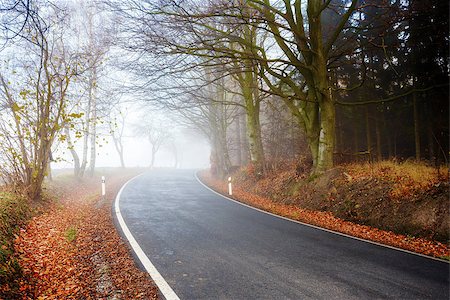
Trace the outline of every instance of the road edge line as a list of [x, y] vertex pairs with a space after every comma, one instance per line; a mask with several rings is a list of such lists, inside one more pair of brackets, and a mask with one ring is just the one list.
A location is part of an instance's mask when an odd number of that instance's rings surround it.
[[125, 222], [121, 214], [119, 203], [121, 194], [124, 189], [130, 182], [143, 174], [140, 174], [128, 180], [121, 188], [116, 196], [114, 205], [116, 217], [123, 233], [125, 236], [136, 255], [163, 295], [167, 300], [180, 300], [180, 299], [156, 268], [144, 252], [133, 236]]
[[197, 174], [198, 174], [198, 170], [195, 174], [196, 180], [202, 185], [214, 193], [228, 200], [249, 208], [253, 209], [266, 214], [282, 219], [313, 228], [317, 229], [342, 236], [364, 242], [391, 249], [419, 256], [437, 261], [443, 262], [449, 264], [449, 261], [415, 252], [376, 242], [353, 236], [343, 233], [314, 225], [306, 223], [275, 214], [252, 206], [247, 204], [228, 197], [218, 192], [211, 188], [201, 181]]

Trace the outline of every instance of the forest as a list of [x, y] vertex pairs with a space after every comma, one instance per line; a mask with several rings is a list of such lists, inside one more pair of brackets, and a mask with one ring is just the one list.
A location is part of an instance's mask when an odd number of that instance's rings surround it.
[[150, 3], [122, 3], [116, 8], [125, 19], [126, 47], [137, 56], [132, 67], [139, 75], [148, 74], [145, 89], [154, 96], [147, 100], [170, 110], [204, 132], [211, 144], [211, 162], [216, 174], [223, 176], [235, 167], [250, 163], [261, 173], [285, 159], [295, 160], [304, 155], [311, 165], [313, 174], [319, 174], [340, 163], [354, 161], [379, 161], [386, 159], [427, 161], [434, 166], [448, 162], [448, 41], [446, 25], [448, 21], [447, 4], [441, 2], [395, 1], [284, 1], [210, 1], [206, 6], [204, 2], [188, 1]]
[[[211, 147], [211, 163], [214, 173], [224, 177], [237, 167], [250, 164], [262, 175], [281, 161], [301, 159], [309, 163], [312, 174], [320, 174], [337, 164], [355, 161], [380, 161], [384, 159], [426, 161], [431, 165], [448, 164], [448, 14], [448, 4], [440, 1], [261, 1], [151, 1], [63, 2], [48, 6], [44, 1], [25, 1], [5, 1], [2, 5], [2, 73], [1, 173], [4, 181], [24, 184], [32, 198], [38, 198], [43, 179], [47, 174], [56, 148], [65, 148], [71, 152], [77, 177], [94, 171], [100, 123], [110, 124], [107, 135], [111, 135], [123, 162], [120, 134], [124, 111], [120, 105], [121, 93], [133, 94], [132, 100], [160, 110], [173, 122], [195, 129], [206, 137]], [[161, 121], [150, 130], [156, 143], [164, 125]], [[119, 72], [125, 80], [118, 82], [107, 75]], [[74, 144], [78, 139], [83, 146], [78, 151]]]
[[[16, 204], [16, 196], [32, 206], [46, 205], [51, 189], [51, 180], [59, 164], [68, 163], [75, 183], [86, 184], [97, 178], [102, 150], [109, 143], [115, 153], [110, 166], [120, 167], [120, 180], [115, 177], [114, 184], [123, 184], [130, 171], [126, 162], [137, 146], [128, 142], [132, 138], [148, 143], [146, 167], [154, 170], [163, 151], [173, 158], [173, 168], [179, 167], [183, 159], [193, 159], [185, 153], [189, 145], [205, 139], [209, 147], [209, 172], [205, 180], [219, 192], [230, 175], [236, 180], [236, 190], [250, 205], [308, 223], [310, 219], [320, 219], [316, 212], [328, 211], [338, 218], [399, 233], [448, 243], [448, 196], [449, 119], [449, 1], [427, 0], [74, 0], [0, 0], [0, 222], [0, 237], [6, 239], [0, 251], [1, 280], [20, 269], [9, 258], [18, 226], [29, 219], [28, 209]], [[407, 214], [430, 209], [437, 215], [432, 225], [401, 222], [394, 218], [376, 219], [369, 211], [399, 211], [404, 199]], [[365, 191], [371, 185], [380, 194], [363, 197], [351, 191]], [[443, 257], [448, 249], [441, 245], [441, 251], [416, 250], [429, 255]], [[0, 297], [25, 286], [15, 281], [15, 287], [0, 288]], [[291, 215], [300, 208], [315, 211], [304, 218]], [[329, 229], [345, 227], [333, 217]], [[267, 197], [282, 206], [273, 210], [273, 204], [257, 197]], [[386, 200], [380, 208], [377, 198]], [[403, 246], [412, 251], [421, 247]], [[85, 191], [95, 190], [90, 184]], [[103, 221], [112, 226], [107, 216]], [[72, 189], [66, 186], [63, 195]], [[8, 229], [17, 225], [16, 232]]]

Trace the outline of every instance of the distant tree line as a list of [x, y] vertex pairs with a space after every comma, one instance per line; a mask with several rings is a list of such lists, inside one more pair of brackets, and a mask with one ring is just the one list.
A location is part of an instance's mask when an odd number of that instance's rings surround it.
[[211, 163], [218, 174], [227, 174], [233, 166], [250, 162], [261, 174], [277, 161], [305, 156], [311, 161], [313, 174], [320, 174], [339, 162], [413, 157], [439, 164], [448, 161], [448, 1], [326, 0], [290, 1], [248, 0], [220, 1], [160, 1], [122, 1], [110, 4], [123, 20], [121, 30], [126, 39], [122, 40], [122, 46], [136, 57], [127, 67], [135, 72], [144, 100], [163, 106], [184, 117], [185, 122], [195, 126], [209, 138], [212, 148]]

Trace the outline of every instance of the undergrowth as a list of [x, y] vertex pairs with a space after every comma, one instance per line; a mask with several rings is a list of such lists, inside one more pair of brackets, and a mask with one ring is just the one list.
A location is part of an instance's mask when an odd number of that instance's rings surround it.
[[19, 265], [14, 256], [14, 246], [13, 242], [20, 228], [25, 222], [29, 216], [29, 209], [25, 197], [9, 191], [0, 190], [0, 274], [0, 298], [8, 299], [16, 293], [17, 286], [15, 284], [15, 279], [21, 276], [21, 270]]
[[411, 161], [407, 161], [399, 163], [397, 162], [388, 160], [372, 163], [356, 163], [345, 165], [345, 168], [349, 175], [349, 179], [374, 178], [386, 180], [394, 183], [394, 186], [391, 192], [391, 196], [395, 197], [408, 196], [412, 195], [415, 191], [422, 190], [426, 190], [430, 188], [434, 185], [438, 185], [441, 181], [448, 181], [449, 177], [449, 174], [446, 168], [433, 168], [423, 163]]

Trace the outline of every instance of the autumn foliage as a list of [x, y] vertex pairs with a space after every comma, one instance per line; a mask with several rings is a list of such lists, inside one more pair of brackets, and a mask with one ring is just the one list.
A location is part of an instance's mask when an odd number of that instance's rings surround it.
[[369, 163], [359, 164], [355, 163], [346, 165], [346, 169], [350, 177], [347, 177], [347, 180], [361, 180], [369, 177], [392, 182], [393, 186], [392, 190], [390, 192], [390, 196], [400, 199], [408, 197], [412, 197], [419, 192], [429, 190], [435, 186], [449, 181], [449, 174], [446, 168], [440, 169], [432, 168], [422, 163], [411, 162], [397, 163], [393, 161], [382, 161], [377, 163]]
[[82, 182], [67, 178], [54, 182], [48, 192], [55, 197], [55, 201], [48, 204], [45, 213], [35, 216], [20, 232], [15, 241], [16, 256], [22, 270], [23, 275], [15, 280], [20, 289], [14, 297], [28, 299], [157, 299], [157, 291], [148, 274], [139, 270], [134, 263], [127, 246], [116, 232], [111, 215], [112, 200], [120, 187], [133, 173], [128, 173], [124, 175], [114, 174], [108, 177], [107, 188], [110, 192], [105, 200], [100, 198], [99, 191], [100, 178], [96, 178]]

